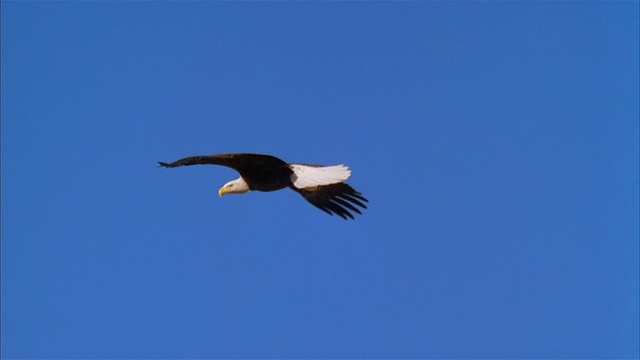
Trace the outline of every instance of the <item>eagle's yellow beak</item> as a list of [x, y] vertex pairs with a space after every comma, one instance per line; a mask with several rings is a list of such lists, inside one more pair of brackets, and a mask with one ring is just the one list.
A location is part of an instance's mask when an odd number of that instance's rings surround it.
[[218, 192], [219, 196], [220, 197], [221, 197], [228, 191], [226, 186], [224, 186], [220, 188]]

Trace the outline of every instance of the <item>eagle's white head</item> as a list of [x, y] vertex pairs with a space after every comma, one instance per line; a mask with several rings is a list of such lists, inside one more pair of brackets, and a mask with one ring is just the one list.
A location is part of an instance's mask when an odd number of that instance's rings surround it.
[[241, 194], [250, 191], [249, 187], [245, 180], [241, 177], [237, 179], [229, 182], [219, 189], [218, 193], [221, 198], [226, 193], [235, 194]]

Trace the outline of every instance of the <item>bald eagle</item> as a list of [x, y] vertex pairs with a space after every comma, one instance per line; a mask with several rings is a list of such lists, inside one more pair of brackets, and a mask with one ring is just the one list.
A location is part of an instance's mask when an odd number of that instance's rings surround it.
[[183, 158], [171, 163], [159, 162], [161, 166], [169, 168], [203, 164], [222, 165], [233, 169], [239, 172], [240, 177], [225, 184], [218, 191], [219, 196], [226, 194], [241, 194], [252, 190], [267, 192], [280, 190], [288, 187], [301, 195], [309, 202], [321, 210], [331, 215], [336, 214], [344, 219], [354, 218], [351, 212], [362, 214], [356, 206], [366, 209], [364, 202], [369, 202], [366, 198], [345, 182], [351, 175], [350, 169], [343, 165], [328, 166], [288, 163], [276, 157], [270, 155], [246, 153], [225, 154], [192, 156]]

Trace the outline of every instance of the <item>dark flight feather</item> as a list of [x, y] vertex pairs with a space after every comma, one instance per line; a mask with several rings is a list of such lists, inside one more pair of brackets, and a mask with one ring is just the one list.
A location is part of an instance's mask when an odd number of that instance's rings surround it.
[[349, 185], [345, 183], [337, 183], [318, 187], [316, 190], [311, 191], [303, 189], [291, 188], [299, 193], [309, 202], [318, 208], [330, 214], [335, 214], [345, 219], [354, 217], [346, 208], [360, 214], [362, 213], [352, 205], [347, 203], [350, 206], [345, 206], [342, 202], [348, 201], [364, 209], [368, 208], [360, 200], [367, 202], [369, 201]]

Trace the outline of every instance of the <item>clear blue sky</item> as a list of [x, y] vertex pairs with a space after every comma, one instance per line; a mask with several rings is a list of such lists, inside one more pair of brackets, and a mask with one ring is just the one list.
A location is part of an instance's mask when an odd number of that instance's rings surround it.
[[[2, 2], [2, 8], [2, 357], [6, 358], [513, 358], [631, 358], [639, 356], [639, 99], [639, 2], [266, 2]], [[218, 152], [264, 152], [291, 161], [349, 165], [354, 172], [349, 182], [370, 199], [370, 208], [353, 222], [321, 213], [292, 191], [217, 197], [218, 187], [237, 176], [233, 170], [211, 166], [163, 169], [156, 162]]]

